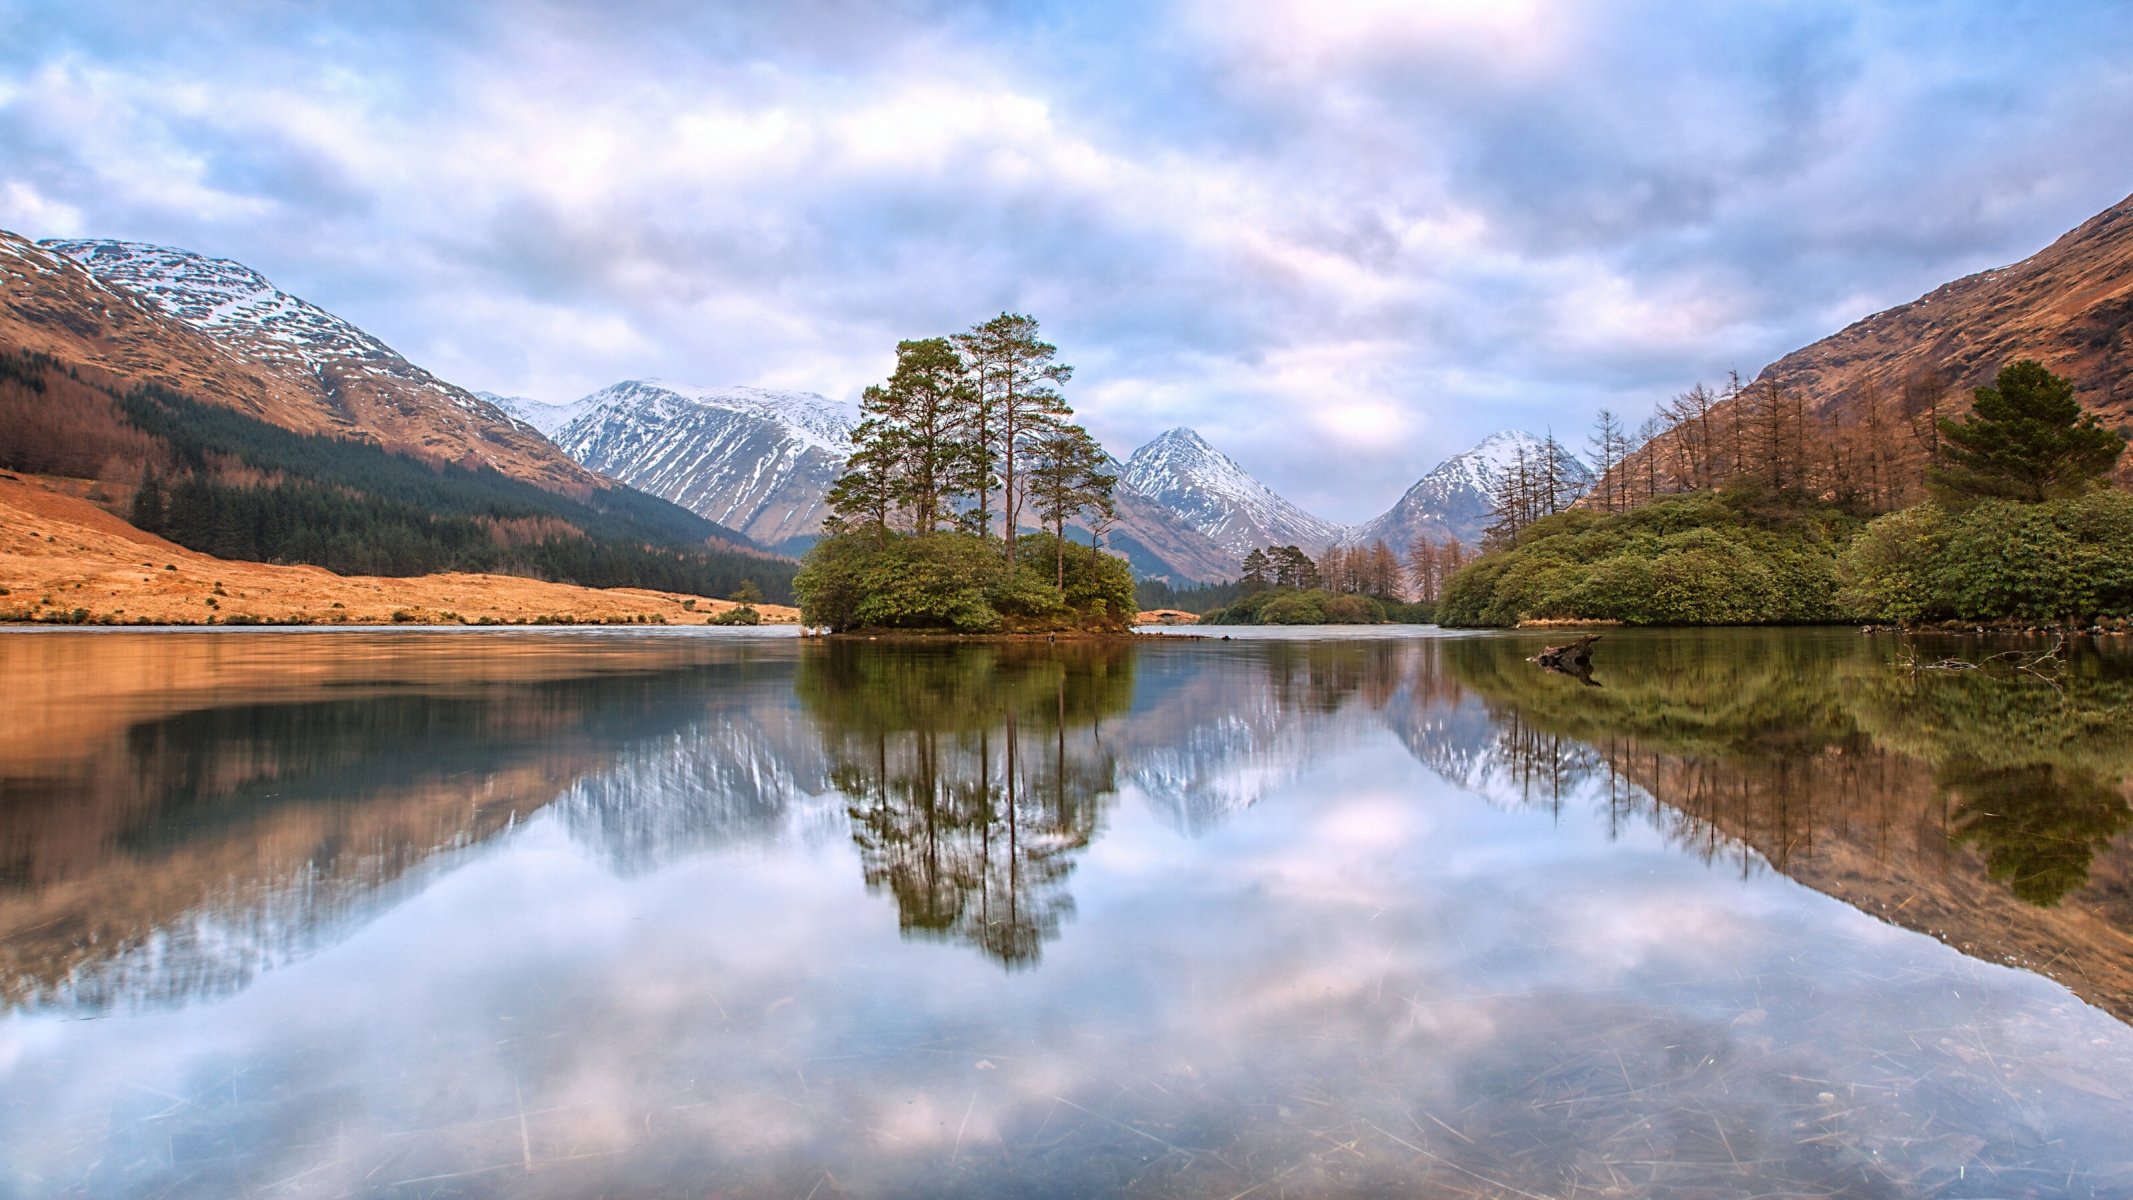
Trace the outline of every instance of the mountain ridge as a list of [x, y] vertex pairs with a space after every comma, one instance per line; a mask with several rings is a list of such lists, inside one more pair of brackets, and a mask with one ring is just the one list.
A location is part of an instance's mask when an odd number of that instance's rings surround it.
[[489, 467], [509, 476], [582, 495], [604, 484], [541, 437], [532, 436], [501, 409], [411, 363], [373, 335], [318, 306], [276, 288], [266, 276], [245, 264], [174, 247], [109, 239], [49, 239], [35, 246], [77, 266], [105, 288], [210, 340], [226, 358], [253, 374], [273, 377], [281, 404], [266, 407], [243, 404], [245, 389], [215, 386], [187, 388], [206, 399], [229, 402], [299, 432], [329, 432], [444, 461]]

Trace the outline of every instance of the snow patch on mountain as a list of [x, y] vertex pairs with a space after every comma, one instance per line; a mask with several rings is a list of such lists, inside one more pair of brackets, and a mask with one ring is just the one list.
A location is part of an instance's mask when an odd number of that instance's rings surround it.
[[[582, 464], [625, 484], [662, 497], [772, 547], [817, 535], [826, 510], [824, 497], [850, 455], [849, 431], [858, 418], [855, 409], [815, 394], [745, 387], [709, 387], [652, 379], [618, 383], [563, 407], [575, 415], [549, 433], [559, 447]], [[523, 418], [536, 425], [562, 414], [533, 411]]]
[[1230, 554], [1241, 555], [1261, 546], [1294, 544], [1314, 553], [1342, 538], [1344, 527], [1310, 514], [1274, 492], [1188, 427], [1169, 430], [1133, 452], [1120, 475], [1121, 484], [1171, 510]]
[[101, 280], [147, 300], [164, 313], [238, 347], [247, 358], [277, 366], [294, 365], [322, 377], [332, 368], [366, 370], [417, 386], [456, 407], [490, 417], [503, 416], [472, 394], [428, 375], [359, 327], [309, 302], [278, 289], [261, 273], [237, 261], [210, 257], [174, 247], [109, 240], [50, 240], [41, 244], [80, 263]]
[[[1380, 539], [1402, 553], [1420, 536], [1438, 542], [1454, 537], [1470, 547], [1478, 544], [1491, 519], [1492, 495], [1497, 480], [1515, 468], [1521, 452], [1531, 464], [1545, 453], [1546, 439], [1521, 431], [1503, 431], [1489, 436], [1472, 448], [1441, 462], [1417, 482], [1385, 513], [1350, 529], [1342, 541], [1347, 544], [1368, 544]], [[1589, 486], [1591, 472], [1573, 458], [1571, 466], [1579, 486]]]
[[496, 407], [521, 424], [553, 440], [562, 429], [587, 411], [585, 399], [558, 404], [553, 404], [521, 396], [507, 396], [485, 391], [478, 391], [473, 394]]

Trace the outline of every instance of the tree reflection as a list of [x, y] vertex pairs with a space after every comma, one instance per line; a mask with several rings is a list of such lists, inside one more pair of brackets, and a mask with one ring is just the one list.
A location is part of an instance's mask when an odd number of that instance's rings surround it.
[[1899, 839], [1974, 849], [1991, 877], [2027, 904], [2050, 905], [2086, 884], [2092, 859], [2133, 823], [2133, 810], [2114, 782], [2133, 773], [2133, 664], [2096, 654], [2082, 656], [2059, 678], [1985, 670], [1914, 674], [1890, 663], [1887, 646], [1850, 635], [1744, 631], [1725, 635], [1615, 640], [1599, 668], [1609, 690], [1598, 693], [1524, 663], [1521, 643], [1501, 638], [1451, 644], [1446, 655], [1463, 682], [1493, 702], [1500, 768], [1560, 793], [1567, 784], [1604, 776], [1613, 796], [1625, 781], [1666, 809], [1653, 818], [1716, 854], [1722, 836], [1752, 847], [1782, 871], [1824, 838], [1865, 838], [1882, 859]]
[[2019, 898], [2038, 906], [2055, 906], [2068, 894], [2087, 885], [2093, 857], [2133, 824], [2133, 806], [2111, 786], [2085, 770], [2040, 764], [1994, 768], [1967, 758], [1944, 766], [1937, 775], [1940, 787], [1961, 798], [1953, 820], [1955, 840], [1974, 847], [1983, 855], [1991, 877], [2007, 885]]
[[819, 724], [832, 761], [831, 780], [845, 796], [869, 888], [894, 896], [905, 935], [968, 942], [1011, 969], [1035, 964], [1074, 906], [1065, 884], [1079, 852], [1088, 846], [1117, 782], [1117, 763], [1101, 735], [1101, 720], [1126, 711], [1131, 699], [1130, 652], [1121, 647], [1028, 645], [878, 646], [838, 641], [802, 663], [797, 691]]

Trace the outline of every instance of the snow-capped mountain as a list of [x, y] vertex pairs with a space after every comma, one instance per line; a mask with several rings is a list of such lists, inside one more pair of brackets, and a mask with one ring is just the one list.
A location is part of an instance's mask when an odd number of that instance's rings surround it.
[[[1402, 553], [1420, 536], [1437, 542], [1453, 536], [1469, 547], [1477, 546], [1491, 519], [1491, 493], [1495, 479], [1514, 468], [1522, 451], [1530, 462], [1537, 462], [1545, 448], [1545, 439], [1519, 431], [1502, 431], [1486, 438], [1476, 446], [1437, 465], [1403, 495], [1387, 512], [1348, 530], [1343, 542], [1366, 545], [1380, 539]], [[1590, 482], [1590, 471], [1574, 459], [1569, 463], [1581, 488]]]
[[492, 404], [415, 366], [372, 335], [331, 312], [276, 288], [264, 275], [243, 264], [170, 247], [110, 240], [50, 240], [38, 244], [80, 265], [101, 283], [206, 336], [240, 363], [278, 378], [287, 387], [306, 394], [301, 408], [273, 410], [269, 419], [304, 431], [373, 438], [391, 448], [464, 463], [480, 463], [517, 477], [576, 491], [598, 485], [591, 476]]
[[1294, 544], [1313, 554], [1341, 539], [1345, 527], [1314, 516], [1278, 495], [1188, 427], [1169, 429], [1131, 454], [1119, 479], [1122, 485], [1170, 510], [1229, 553], [1239, 557], [1258, 547]]
[[475, 391], [474, 395], [494, 405], [510, 417], [552, 439], [568, 424], [586, 411], [585, 399], [558, 404], [553, 404], [522, 396], [508, 396], [486, 391]]
[[[742, 387], [709, 388], [660, 380], [631, 380], [614, 385], [551, 412], [530, 409], [522, 419], [547, 432], [570, 457], [610, 478], [666, 499], [772, 547], [792, 549], [817, 534], [827, 512], [823, 498], [851, 452], [847, 434], [858, 415], [851, 408], [815, 394]], [[566, 412], [575, 414], [550, 430], [542, 424]]]

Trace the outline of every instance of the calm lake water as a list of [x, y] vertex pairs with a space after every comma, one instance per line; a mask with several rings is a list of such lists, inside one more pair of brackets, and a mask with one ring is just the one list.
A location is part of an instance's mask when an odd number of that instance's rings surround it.
[[1585, 681], [1526, 662], [1543, 639], [1395, 630], [1093, 647], [833, 645], [752, 631], [0, 633], [0, 1197], [415, 1197], [2076, 1196], [2133, 1196], [2133, 652], [2078, 644], [2067, 667], [1910, 670], [1904, 664], [2017, 650], [2024, 642], [1911, 644], [1839, 630], [1610, 634]]

